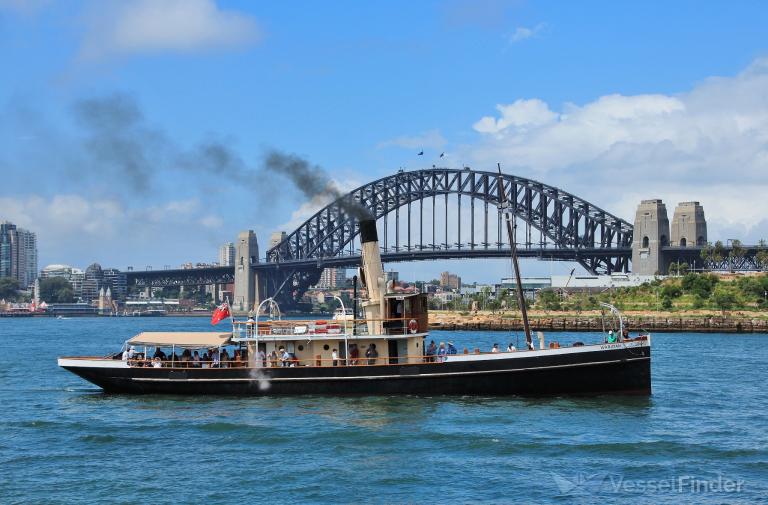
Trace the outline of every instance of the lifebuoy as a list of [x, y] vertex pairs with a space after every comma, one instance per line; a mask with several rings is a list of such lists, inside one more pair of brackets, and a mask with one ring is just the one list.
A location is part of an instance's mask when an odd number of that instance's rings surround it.
[[418, 331], [418, 325], [416, 320], [415, 319], [411, 319], [408, 324], [409, 333], [414, 334]]

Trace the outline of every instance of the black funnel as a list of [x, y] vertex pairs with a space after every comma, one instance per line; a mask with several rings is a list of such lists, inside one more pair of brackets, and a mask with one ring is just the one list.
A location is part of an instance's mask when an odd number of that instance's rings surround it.
[[361, 244], [373, 242], [378, 242], [378, 238], [376, 225], [376, 221], [373, 219], [368, 219], [360, 221], [359, 225], [361, 240]]

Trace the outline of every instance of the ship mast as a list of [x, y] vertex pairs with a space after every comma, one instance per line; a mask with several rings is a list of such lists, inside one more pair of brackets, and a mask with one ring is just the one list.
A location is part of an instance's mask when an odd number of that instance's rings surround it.
[[506, 197], [502, 175], [501, 166], [497, 163], [499, 175], [497, 183], [499, 192], [500, 208], [506, 222], [507, 232], [511, 250], [511, 261], [514, 271], [517, 289], [516, 289], [519, 307], [520, 307], [527, 345], [528, 349], [533, 349], [531, 333], [523, 291], [520, 273], [515, 239], [513, 231], [513, 225], [514, 215], [510, 203]]

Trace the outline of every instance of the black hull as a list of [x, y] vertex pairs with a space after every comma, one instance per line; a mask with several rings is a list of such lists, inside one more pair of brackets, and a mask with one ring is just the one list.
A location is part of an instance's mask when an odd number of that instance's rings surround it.
[[504, 359], [415, 364], [344, 367], [296, 367], [255, 369], [241, 368], [208, 369], [186, 368], [116, 368], [64, 366], [68, 370], [112, 393], [206, 395], [496, 395], [544, 396], [557, 395], [635, 394], [651, 395], [650, 346], [564, 354], [542, 355]]

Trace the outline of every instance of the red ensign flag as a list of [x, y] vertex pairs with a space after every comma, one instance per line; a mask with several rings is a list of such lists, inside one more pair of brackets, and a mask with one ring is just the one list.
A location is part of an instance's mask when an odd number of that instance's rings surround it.
[[220, 321], [230, 316], [230, 312], [228, 304], [225, 302], [214, 310], [211, 320], [211, 324], [214, 325], [218, 324]]

